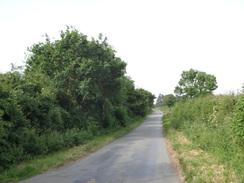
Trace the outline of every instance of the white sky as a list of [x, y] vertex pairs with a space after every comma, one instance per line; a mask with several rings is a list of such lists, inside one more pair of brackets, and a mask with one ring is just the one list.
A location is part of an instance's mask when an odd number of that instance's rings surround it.
[[217, 94], [225, 94], [231, 91], [236, 92], [241, 89], [244, 78], [244, 0], [65, 0], [0, 0], [0, 72], [5, 72], [10, 70], [12, 62], [18, 65], [23, 65], [24, 55], [29, 47], [33, 44], [43, 40], [42, 36], [46, 33], [51, 37], [58, 39], [60, 30], [65, 30], [67, 25], [71, 25], [87, 36], [97, 38], [99, 33], [102, 33], [108, 37], [108, 41], [114, 48], [117, 52], [117, 56], [121, 57], [127, 64], [127, 73], [135, 82], [136, 86], [141, 87], [152, 92], [157, 96], [160, 93], [165, 95], [172, 93], [180, 78], [183, 70], [196, 69], [216, 76], [219, 88], [214, 92]]

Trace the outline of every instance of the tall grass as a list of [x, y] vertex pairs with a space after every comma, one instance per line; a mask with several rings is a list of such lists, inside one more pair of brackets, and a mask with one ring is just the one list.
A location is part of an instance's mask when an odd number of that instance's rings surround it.
[[194, 99], [190, 99], [186, 101], [177, 103], [170, 111], [165, 118], [168, 122], [166, 120], [166, 132], [171, 127], [183, 132], [193, 143], [196, 149], [200, 149], [214, 156], [219, 163], [224, 165], [228, 169], [235, 172], [235, 174], [240, 181], [244, 183], [244, 161], [243, 130], [244, 117], [243, 110], [244, 106], [241, 105], [244, 98], [243, 95], [236, 96], [234, 95], [222, 95], [216, 96], [210, 95], [208, 96]]

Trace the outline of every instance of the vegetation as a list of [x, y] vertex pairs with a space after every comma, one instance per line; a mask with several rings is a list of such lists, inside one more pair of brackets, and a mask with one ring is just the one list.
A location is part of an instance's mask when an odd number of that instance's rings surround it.
[[181, 75], [181, 78], [179, 82], [174, 91], [176, 95], [185, 99], [190, 98], [207, 95], [207, 94], [211, 94], [217, 87], [216, 77], [213, 75], [207, 74], [204, 72], [199, 71], [192, 69], [188, 70], [190, 71], [183, 71]]
[[17, 182], [26, 179], [30, 177], [47, 171], [51, 171], [66, 164], [79, 159], [94, 152], [99, 149], [116, 139], [123, 136], [135, 128], [144, 121], [146, 117], [140, 118], [134, 119], [134, 122], [125, 127], [118, 130], [112, 131], [109, 134], [97, 136], [92, 140], [83, 145], [80, 145], [72, 148], [68, 148], [61, 150], [57, 152], [46, 155], [42, 155], [37, 158], [32, 159], [21, 163], [16, 167], [12, 167], [4, 172], [5, 173], [0, 174], [0, 182], [2, 183], [13, 182]]
[[165, 96], [164, 101], [163, 101], [166, 106], [170, 107], [175, 106], [173, 105], [177, 102], [177, 98], [172, 94], [169, 94]]
[[183, 101], [177, 102], [174, 107], [164, 110], [164, 127], [167, 137], [169, 138], [173, 145], [174, 150], [178, 153], [178, 157], [185, 176], [186, 182], [244, 182], [244, 166], [242, 162], [244, 161], [244, 146], [243, 142], [244, 120], [243, 112], [244, 106], [244, 94], [239, 94], [238, 96], [232, 95], [220, 95], [216, 96], [210, 95], [204, 97], [200, 97]]
[[[167, 105], [167, 95], [160, 95], [157, 101], [156, 105], [160, 107], [164, 111], [163, 122], [164, 130], [167, 137], [170, 141], [176, 154], [179, 163], [186, 182], [227, 182], [244, 182], [244, 126], [244, 94], [234, 95], [235, 94], [214, 96], [212, 93], [217, 87], [215, 76], [211, 75], [191, 69], [182, 73], [182, 77], [175, 89], [177, 101], [172, 94], [169, 98], [171, 102]], [[244, 93], [244, 85], [243, 92]]]
[[178, 100], [179, 99], [172, 94], [165, 95], [165, 96], [161, 94], [159, 94], [159, 95], [156, 102], [155, 106], [157, 107], [161, 107], [165, 106], [172, 107]]
[[141, 88], [135, 88], [134, 82], [129, 77], [125, 76], [126, 68], [126, 63], [119, 58], [115, 56], [115, 50], [107, 43], [107, 39], [99, 35], [98, 40], [92, 39], [90, 40], [84, 35], [73, 28], [67, 27], [67, 31], [61, 31], [59, 40], [52, 40], [46, 35], [46, 41], [35, 44], [29, 49], [29, 54], [26, 61], [26, 69], [23, 71], [16, 68], [9, 72], [0, 75], [0, 173], [4, 173], [7, 169], [15, 167], [21, 162], [31, 159], [37, 156], [49, 154], [61, 150], [84, 144], [97, 137], [127, 126], [136, 118], [145, 116], [150, 111], [153, 104], [154, 96], [153, 94]]
[[156, 107], [161, 107], [165, 106], [172, 107], [177, 101], [184, 100], [191, 98], [195, 98], [200, 96], [204, 96], [212, 93], [217, 87], [216, 77], [213, 75], [207, 74], [204, 72], [199, 71], [192, 69], [188, 70], [190, 71], [184, 71], [182, 72], [180, 81], [179, 81], [177, 86], [176, 86], [174, 91], [176, 95], [171, 94], [165, 95], [159, 94], [159, 95], [156, 102]]
[[159, 94], [157, 98], [155, 106], [158, 107], [162, 105], [164, 99], [164, 95], [160, 94]]
[[163, 104], [164, 98], [165, 96], [163, 94], [159, 94], [158, 98], [157, 96], [155, 107], [160, 107], [164, 106], [164, 102]]

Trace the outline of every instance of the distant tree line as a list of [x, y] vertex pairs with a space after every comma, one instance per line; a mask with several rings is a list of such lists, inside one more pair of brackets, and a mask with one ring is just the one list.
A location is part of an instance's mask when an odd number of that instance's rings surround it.
[[166, 106], [171, 107], [177, 102], [177, 97], [172, 94], [162, 95], [164, 94], [159, 94], [159, 96], [157, 98], [155, 106], [158, 107]]
[[120, 58], [115, 56], [115, 50], [108, 44], [107, 39], [100, 35], [98, 39], [93, 38], [89, 40], [86, 35], [82, 34], [72, 27], [67, 27], [66, 31], [60, 31], [60, 40], [51, 40], [46, 34], [46, 40], [33, 45], [29, 50], [29, 54], [26, 61], [26, 70], [13, 69], [9, 72], [0, 74], [0, 172], [24, 160], [29, 159], [35, 156], [57, 151], [65, 148], [83, 144], [96, 136], [124, 127], [133, 122], [136, 118], [144, 116], [150, 112], [155, 96], [150, 92], [141, 88], [136, 88], [132, 79], [125, 75], [126, 69], [126, 63]]

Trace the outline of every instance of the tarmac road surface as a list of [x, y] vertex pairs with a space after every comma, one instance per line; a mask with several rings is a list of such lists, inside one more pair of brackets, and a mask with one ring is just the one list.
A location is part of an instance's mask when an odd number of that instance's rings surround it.
[[21, 182], [22, 183], [181, 183], [176, 169], [172, 163], [167, 152], [162, 130], [162, 111], [154, 111], [139, 127], [127, 135], [115, 141], [101, 149], [91, 155], [86, 157], [71, 164], [58, 169], [54, 171], [38, 175]]

